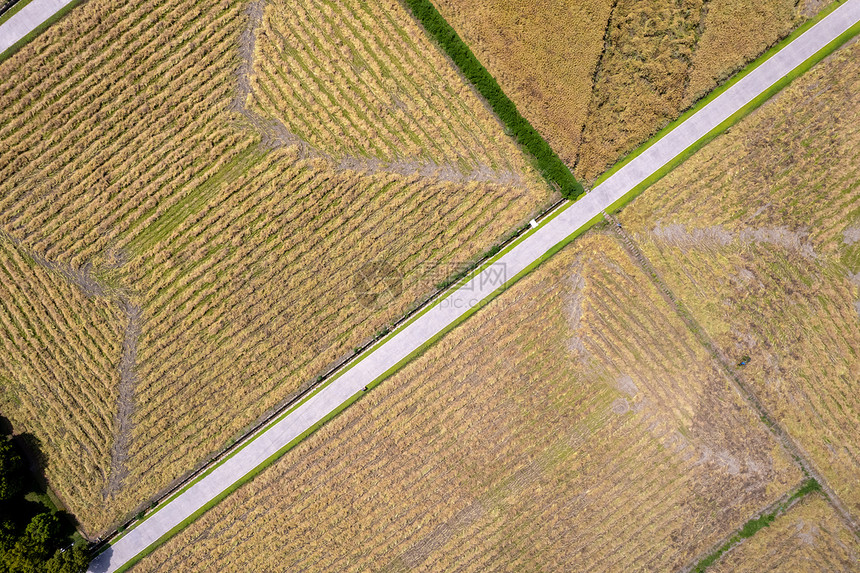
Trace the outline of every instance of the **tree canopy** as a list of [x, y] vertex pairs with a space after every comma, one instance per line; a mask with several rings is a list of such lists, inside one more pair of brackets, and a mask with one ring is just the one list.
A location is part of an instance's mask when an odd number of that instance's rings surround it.
[[23, 459], [12, 441], [0, 435], [0, 573], [79, 573], [85, 570], [89, 560], [86, 549], [82, 545], [71, 546], [70, 525], [59, 517], [58, 513], [50, 510], [44, 505], [29, 501], [25, 497], [32, 482], [28, 477]]

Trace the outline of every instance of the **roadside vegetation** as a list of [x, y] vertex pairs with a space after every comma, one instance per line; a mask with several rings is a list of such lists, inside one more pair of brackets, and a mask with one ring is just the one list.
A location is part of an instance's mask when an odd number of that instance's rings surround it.
[[[803, 476], [752, 411], [729, 386], [721, 370], [612, 236], [597, 230], [570, 245], [303, 442], [137, 565], [135, 571], [194, 571], [202, 564], [224, 571], [286, 569], [417, 571], [522, 569], [579, 570], [677, 570], [743, 525], [750, 515], [771, 504], [800, 482]], [[278, 552], [263, 550], [277, 543]]]
[[758, 573], [772, 571], [794, 571], [817, 572], [852, 571], [860, 567], [860, 544], [857, 539], [845, 525], [824, 497], [816, 492], [806, 496], [751, 537], [722, 555], [707, 571], [717, 573]]
[[573, 199], [583, 193], [583, 188], [567, 167], [544, 139], [520, 113], [515, 105], [504, 92], [496, 80], [479, 61], [450, 25], [429, 0], [405, 0], [415, 16], [451, 58], [465, 76], [477, 89], [517, 141], [534, 157], [538, 170], [550, 181], [555, 184], [564, 198]]
[[[0, 96], [0, 266], [6, 277], [0, 313], [0, 344], [13, 359], [0, 366], [2, 412], [45, 443], [48, 480], [91, 539], [150, 505], [147, 501], [209, 457], [391, 322], [557, 197], [476, 94], [400, 3], [372, 7], [356, 0], [335, 5], [302, 4], [304, 17], [327, 17], [329, 26], [301, 28], [277, 1], [252, 3], [209, 0], [164, 0], [153, 5], [90, 0], [0, 64], [4, 88]], [[317, 44], [331, 46], [353, 44], [354, 76], [346, 72], [341, 52], [331, 65], [320, 65]], [[328, 139], [298, 128], [296, 112], [318, 122], [322, 108], [331, 111]], [[395, 273], [396, 285], [365, 270], [381, 264]], [[300, 39], [307, 51], [281, 44], [276, 30]], [[414, 121], [425, 130], [412, 141], [405, 126]], [[284, 99], [266, 100], [265, 86], [276, 86]], [[312, 70], [316, 84], [298, 70]], [[334, 40], [332, 26], [345, 35]]]
[[857, 256], [860, 220], [857, 102], [859, 45], [853, 41], [795, 81], [779, 95], [690, 158], [622, 211], [618, 219], [637, 237], [642, 250], [729, 360], [751, 359], [738, 371], [773, 417], [793, 437], [855, 518], [860, 514], [860, 488], [856, 479], [860, 453], [857, 385], [860, 307], [860, 260]]
[[84, 544], [73, 542], [74, 528], [68, 516], [57, 511], [29, 471], [24, 457], [15, 442], [6, 435], [7, 422], [0, 417], [0, 494], [0, 570], [11, 573], [82, 573], [89, 562], [89, 555]]

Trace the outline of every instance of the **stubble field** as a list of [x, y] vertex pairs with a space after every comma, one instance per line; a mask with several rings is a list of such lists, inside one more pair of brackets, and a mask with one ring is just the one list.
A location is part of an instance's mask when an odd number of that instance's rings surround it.
[[407, 571], [568, 570], [667, 570], [681, 568], [798, 483], [803, 475], [735, 391], [721, 370], [612, 236], [593, 232], [562, 251], [295, 448], [137, 565], [135, 571], [357, 570]]
[[765, 106], [714, 141], [625, 208], [619, 218], [639, 240], [641, 248], [730, 360], [752, 358], [741, 374], [777, 422], [787, 430], [855, 518], [860, 517], [860, 424], [857, 388], [860, 381], [860, 293], [858, 245], [860, 222], [858, 99], [860, 46], [854, 41], [797, 80]]
[[[20, 362], [4, 366], [1, 409], [17, 431], [31, 431], [42, 441], [50, 484], [93, 538], [228, 442], [242, 430], [423, 298], [447, 275], [496, 243], [550, 200], [551, 193], [481, 101], [419, 30], [402, 5], [391, 3], [371, 8], [357, 0], [324, 5], [333, 27], [369, 9], [354, 59], [367, 65], [357, 78], [345, 78], [340, 67], [317, 66], [313, 56], [349, 42], [308, 26], [305, 50], [267, 46], [284, 6], [199, 0], [171, 0], [145, 5], [95, 0], [80, 6], [0, 66], [0, 219], [3, 267], [26, 286], [6, 287], [2, 304], [3, 343]], [[302, 99], [277, 100], [278, 115], [263, 103], [263, 70], [283, 72], [277, 86], [323, 102], [332, 115], [334, 140], [300, 130], [295, 118], [319, 114], [318, 106]], [[386, 292], [385, 306], [356, 296], [356, 286], [380, 290], [379, 268], [392, 269], [401, 280]], [[362, 113], [383, 114], [395, 97], [407, 111], [366, 118], [387, 130], [367, 131]], [[361, 106], [343, 90], [350, 80], [363, 85]], [[26, 318], [44, 305], [45, 323], [28, 328]], [[296, 70], [304, 64], [318, 76], [315, 85]], [[407, 142], [413, 123], [424, 127], [423, 136]], [[78, 353], [91, 368], [71, 368]], [[320, 3], [302, 3], [307, 17]]]

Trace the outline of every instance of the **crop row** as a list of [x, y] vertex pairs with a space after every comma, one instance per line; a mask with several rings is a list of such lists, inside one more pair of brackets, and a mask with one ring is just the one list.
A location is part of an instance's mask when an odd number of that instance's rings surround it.
[[[144, 326], [138, 353], [138, 405], [131, 456], [143, 497], [176, 477], [191, 463], [214, 449], [317, 372], [404, 311], [407, 305], [434, 287], [422, 275], [423, 261], [449, 261], [459, 253], [478, 253], [483, 244], [528, 215], [523, 206], [511, 201], [510, 190], [489, 184], [468, 184], [466, 190], [479, 201], [450, 201], [461, 192], [459, 186], [387, 174], [372, 176], [328, 170], [321, 161], [295, 161], [289, 149], [272, 153], [222, 189], [217, 207], [192, 213], [153, 247], [158, 256], [132, 258], [124, 269], [124, 281], [152, 294], [144, 305]], [[365, 263], [383, 259], [404, 277], [396, 299], [365, 309], [354, 294], [356, 276]]]
[[84, 515], [90, 515], [102, 502], [100, 495], [105, 482], [113, 434], [120, 344], [125, 326], [123, 314], [105, 298], [89, 299], [57, 273], [40, 268], [7, 239], [0, 241], [0, 343], [6, 357], [0, 375], [3, 381], [2, 409], [12, 422], [16, 431], [26, 431], [38, 436], [42, 452], [51, 462], [46, 471], [56, 492], [65, 500], [72, 500]]
[[302, 2], [288, 7], [277, 1], [269, 4], [258, 39], [254, 83], [256, 100], [264, 113], [282, 120], [286, 126], [316, 147], [334, 155], [370, 155], [385, 160], [419, 158], [440, 164], [453, 163], [467, 170], [483, 166], [520, 172], [524, 166], [510, 141], [499, 131], [495, 121], [444, 62], [443, 56], [428, 43], [403, 8], [395, 4], [383, 6], [355, 1], [343, 3]]

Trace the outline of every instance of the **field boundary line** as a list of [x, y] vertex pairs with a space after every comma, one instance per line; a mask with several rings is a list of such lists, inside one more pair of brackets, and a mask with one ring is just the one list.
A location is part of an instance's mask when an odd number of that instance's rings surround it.
[[443, 53], [447, 55], [458, 70], [488, 104], [493, 113], [501, 122], [516, 142], [532, 159], [541, 175], [566, 198], [573, 200], [585, 193], [583, 186], [574, 176], [570, 169], [561, 159], [544, 138], [518, 110], [512, 100], [506, 95], [497, 81], [489, 72], [455, 30], [440, 13], [430, 0], [402, 0], [408, 7], [410, 12]]
[[[193, 506], [185, 517], [166, 517], [162, 508], [148, 516], [129, 532], [137, 532], [141, 547], [129, 546], [127, 533], [115, 541], [90, 565], [93, 572], [124, 571], [263, 470], [301, 440], [365, 394], [362, 388], [372, 388], [424, 351], [437, 340], [489, 303], [502, 292], [603, 218], [602, 211], [627, 203], [659, 170], [676, 165], [675, 158], [689, 157], [688, 150], [702, 145], [742, 115], [755, 108], [799, 74], [847, 40], [846, 34], [855, 29], [860, 18], [860, 0], [846, 0], [839, 15], [824, 19], [797, 40], [752, 79], [713, 102], [715, 108], [705, 107], [703, 116], [690, 123], [687, 130], [674, 130], [672, 138], [663, 138], [664, 145], [636, 164], [630, 163], [604, 183], [576, 201], [563, 204], [540, 224], [525, 233], [508, 247], [457, 283], [457, 288], [419, 313], [406, 324], [379, 341], [371, 349], [273, 424], [259, 433], [193, 484], [186, 487], [187, 503]], [[311, 404], [325, 390], [329, 396], [340, 392], [343, 400], [286, 442], [259, 441], [263, 434], [271, 430], [288, 431], [286, 424], [278, 425], [293, 411], [299, 423], [324, 397]], [[465, 292], [467, 283], [492, 276], [490, 265], [502, 260], [516, 271], [498, 286], [491, 282], [476, 289], [481, 298]], [[246, 458], [254, 456], [248, 448], [255, 443], [270, 454], [247, 471], [238, 469], [239, 461], [226, 467], [242, 451]], [[201, 482], [216, 471], [233, 479], [226, 487], [205, 485]], [[383, 345], [389, 345], [389, 359], [373, 355]], [[416, 347], [406, 340], [412, 336], [426, 336]], [[464, 310], [454, 304], [474, 298], [475, 302]], [[116, 546], [122, 545], [117, 564], [112, 563]], [[196, 496], [209, 496], [198, 506], [192, 499]], [[422, 321], [435, 308], [437, 324], [432, 324], [433, 316]], [[362, 372], [375, 373], [368, 381], [360, 377]], [[375, 368], [383, 368], [390, 361], [395, 362], [377, 375]], [[180, 493], [170, 500], [181, 504]], [[341, 381], [339, 389], [331, 384], [335, 380]], [[644, 161], [651, 161], [647, 166], [638, 167]], [[162, 525], [153, 524], [153, 515]], [[443, 301], [450, 304], [444, 308], [440, 306]], [[352, 372], [352, 380], [343, 377]], [[235, 472], [245, 472], [234, 479]], [[140, 531], [144, 525], [150, 533]]]
[[813, 478], [806, 478], [797, 486], [777, 500], [760, 511], [752, 518], [746, 521], [741, 527], [713, 546], [710, 551], [695, 559], [688, 565], [681, 569], [678, 573], [702, 573], [721, 558], [726, 553], [740, 545], [744, 540], [752, 537], [762, 529], [769, 526], [776, 518], [784, 515], [803, 499], [809, 495], [819, 492], [826, 500], [826, 495], [821, 492], [821, 485]]
[[707, 332], [698, 322], [683, 302], [677, 297], [633, 239], [623, 228], [620, 222], [611, 215], [605, 214], [606, 220], [611, 223], [623, 246], [635, 264], [641, 268], [661, 295], [676, 313], [694, 337], [721, 366], [735, 390], [756, 412], [769, 431], [780, 444], [795, 460], [805, 475], [812, 477], [823, 491], [831, 504], [852, 532], [860, 538], [860, 529], [854, 517], [810, 460], [808, 454], [789, 432], [782, 427], [749, 386]]

